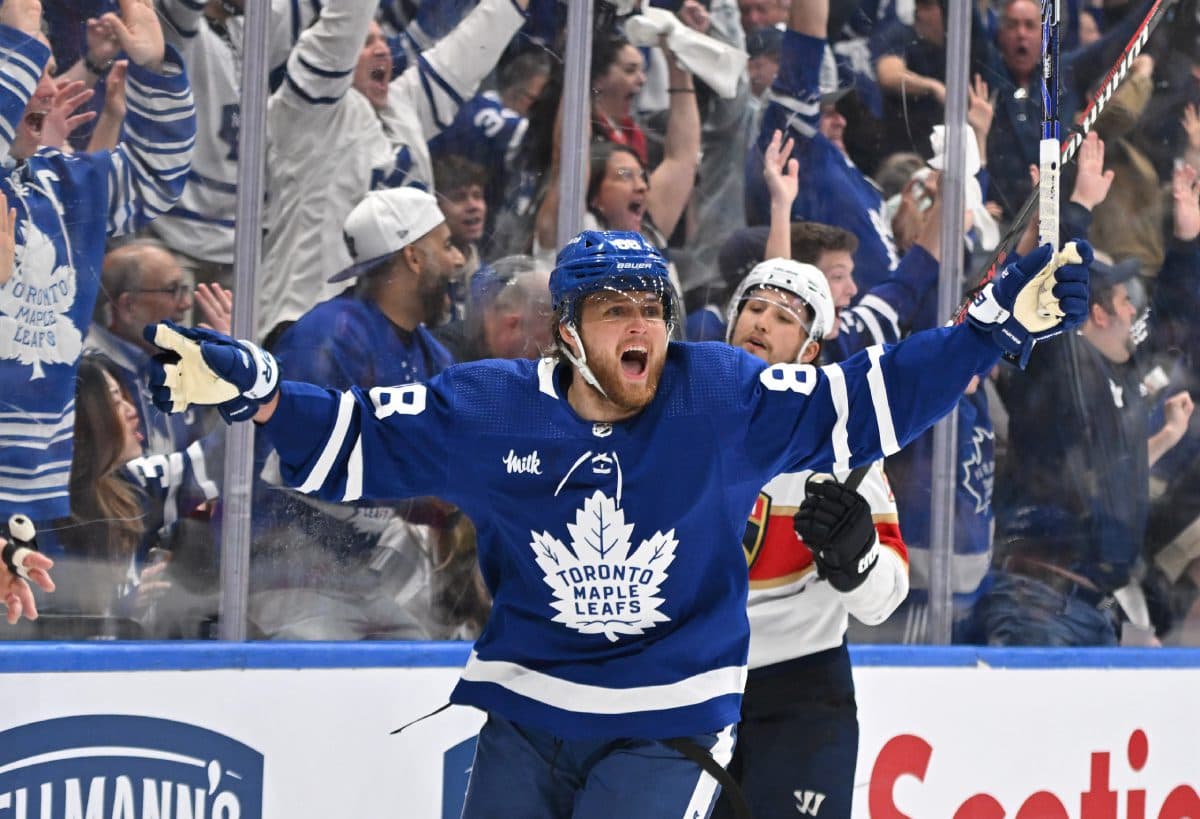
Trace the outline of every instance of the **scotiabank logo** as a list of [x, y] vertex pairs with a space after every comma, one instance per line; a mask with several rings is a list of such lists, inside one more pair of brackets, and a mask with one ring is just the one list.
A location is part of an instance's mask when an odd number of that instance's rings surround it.
[[[977, 793], [966, 797], [953, 814], [953, 819], [1109, 819], [1200, 819], [1200, 796], [1191, 786], [1182, 784], [1172, 788], [1156, 811], [1148, 803], [1147, 790], [1133, 789], [1120, 793], [1110, 788], [1111, 754], [1106, 751], [1091, 752], [1089, 788], [1076, 796], [1043, 790], [1032, 793], [1011, 813], [993, 794]], [[911, 819], [893, 803], [896, 783], [904, 777], [914, 777], [923, 783], [934, 752], [933, 747], [922, 737], [906, 734], [893, 737], [883, 746], [872, 770], [869, 794], [869, 814], [872, 819]], [[1117, 764], [1127, 764], [1132, 772], [1142, 772], [1149, 758], [1149, 741], [1144, 731], [1137, 729], [1129, 737], [1124, 760]], [[1059, 764], [1068, 765], [1070, 760], [1064, 760]]]
[[263, 756], [254, 749], [219, 733], [185, 723], [146, 717], [109, 715], [93, 715], [45, 720], [0, 732], [0, 819], [261, 819]]

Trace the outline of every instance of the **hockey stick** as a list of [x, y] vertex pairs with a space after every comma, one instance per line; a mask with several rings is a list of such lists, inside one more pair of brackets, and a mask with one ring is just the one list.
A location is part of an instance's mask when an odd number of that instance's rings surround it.
[[[1073, 160], [1087, 134], [1091, 131], [1104, 108], [1126, 77], [1133, 62], [1140, 54], [1155, 29], [1165, 16], [1168, 9], [1174, 5], [1177, 0], [1157, 0], [1151, 7], [1081, 114], [1079, 122], [1070, 129], [1070, 135], [1061, 145], [1061, 158], [1058, 164], [1060, 169]], [[953, 318], [955, 324], [963, 320], [974, 296], [994, 277], [998, 266], [1023, 233], [1027, 224], [1039, 202], [1041, 184], [1032, 191], [1014, 218], [1008, 231], [997, 245], [988, 261], [982, 268], [977, 284], [966, 294]], [[1057, 223], [1057, 209], [1054, 217]]]
[[1039, 146], [1039, 240], [1041, 244], [1049, 243], [1056, 252], [1059, 244], [1060, 163], [1062, 156], [1060, 140], [1060, 125], [1058, 117], [1060, 43], [1059, 45], [1060, 0], [1041, 0], [1042, 56], [1042, 107], [1041, 138]]

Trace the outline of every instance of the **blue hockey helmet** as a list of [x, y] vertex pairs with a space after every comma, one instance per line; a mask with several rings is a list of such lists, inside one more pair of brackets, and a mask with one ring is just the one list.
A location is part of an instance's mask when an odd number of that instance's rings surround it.
[[638, 232], [585, 230], [565, 245], [559, 253], [549, 283], [553, 310], [561, 322], [576, 323], [579, 300], [588, 295], [602, 290], [623, 291], [656, 291], [662, 296], [665, 318], [669, 324], [675, 320], [673, 288], [669, 276], [667, 262], [661, 253]]

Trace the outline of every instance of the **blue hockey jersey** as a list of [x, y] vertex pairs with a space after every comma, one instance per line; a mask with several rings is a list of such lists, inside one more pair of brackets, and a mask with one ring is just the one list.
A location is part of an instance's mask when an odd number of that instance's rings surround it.
[[896, 450], [954, 406], [970, 376], [994, 366], [999, 353], [986, 337], [964, 325], [917, 335], [892, 348], [872, 348], [838, 366], [771, 365], [724, 344], [671, 344], [657, 394], [643, 412], [621, 423], [594, 423], [579, 418], [566, 399], [565, 367], [553, 361], [487, 361], [453, 366], [427, 383], [339, 393], [292, 381], [282, 384], [278, 408], [263, 429], [280, 455], [282, 476], [289, 484], [333, 501], [435, 494], [460, 506], [476, 524], [481, 572], [494, 599], [491, 617], [451, 698], [566, 737], [674, 737], [714, 731], [738, 721], [748, 651], [747, 572], [741, 541], [746, 519], [763, 484], [780, 472], [868, 463]]
[[899, 262], [890, 225], [885, 216], [882, 194], [845, 154], [819, 132], [820, 104], [819, 74], [826, 41], [788, 30], [784, 35], [779, 73], [768, 95], [757, 144], [749, 149], [746, 173], [747, 220], [751, 224], [767, 224], [768, 198], [762, 178], [762, 155], [775, 129], [794, 140], [792, 155], [798, 160], [800, 187], [792, 208], [792, 220], [816, 221], [847, 229], [860, 240], [854, 258], [856, 279], [864, 292], [887, 278]]
[[[97, 297], [106, 238], [135, 232], [172, 206], [182, 192], [196, 132], [192, 94], [179, 55], [169, 48], [159, 74], [130, 63], [126, 82], [127, 112], [121, 143], [114, 150], [70, 155], [44, 148], [22, 163], [4, 155], [0, 189], [17, 212], [15, 269], [11, 280], [0, 288], [0, 379], [5, 387], [0, 409], [0, 517], [19, 511], [37, 520], [65, 516], [69, 513], [68, 484], [72, 450], [76, 366]], [[45, 45], [14, 29], [0, 25], [0, 150], [6, 153], [51, 53]]]

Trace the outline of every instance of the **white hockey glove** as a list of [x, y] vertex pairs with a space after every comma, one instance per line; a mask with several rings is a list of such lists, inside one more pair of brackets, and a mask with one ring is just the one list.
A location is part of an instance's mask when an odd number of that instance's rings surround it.
[[192, 405], [216, 406], [227, 423], [253, 418], [261, 404], [270, 400], [278, 390], [279, 369], [274, 357], [249, 341], [237, 340], [215, 331], [180, 327], [168, 321], [146, 327], [143, 337], [166, 352], [155, 357], [150, 374], [151, 399], [159, 409], [168, 413], [182, 412]]
[[1024, 369], [1035, 343], [1080, 325], [1088, 314], [1088, 270], [1093, 258], [1091, 246], [1083, 240], [1068, 242], [1056, 255], [1047, 244], [1009, 264], [975, 296], [967, 313], [968, 322], [991, 336], [1006, 358]]

